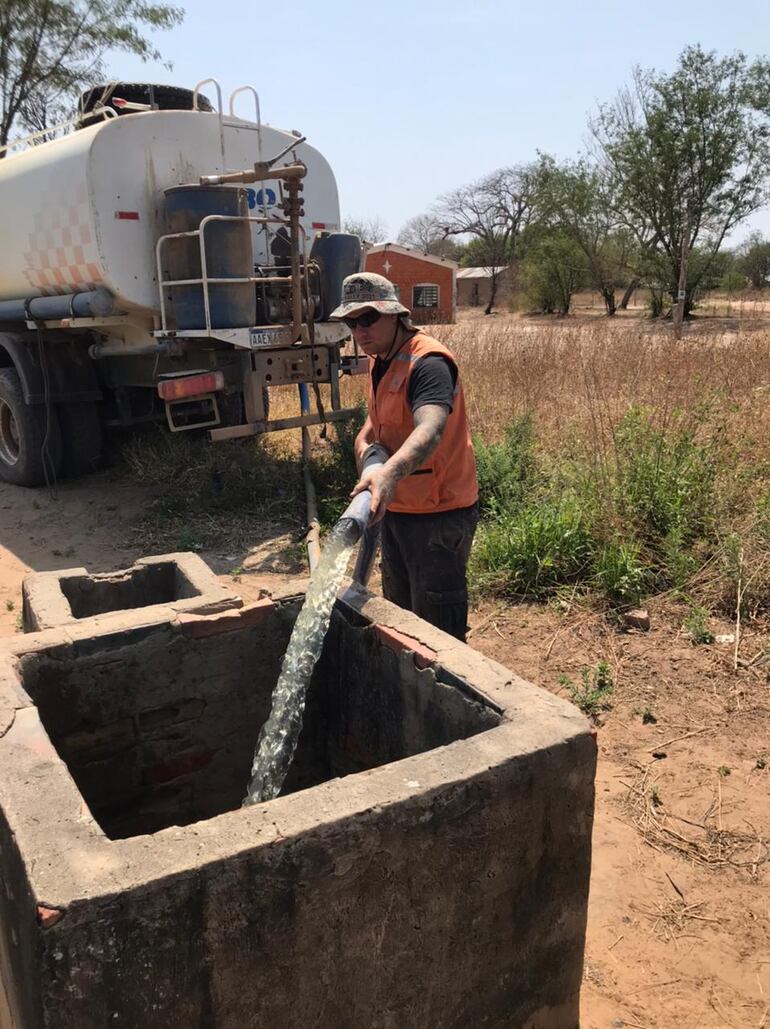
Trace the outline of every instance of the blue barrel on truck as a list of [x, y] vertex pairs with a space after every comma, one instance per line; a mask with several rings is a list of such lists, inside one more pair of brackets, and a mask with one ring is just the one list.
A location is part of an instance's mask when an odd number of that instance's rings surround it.
[[[202, 221], [207, 215], [248, 216], [247, 192], [240, 187], [184, 185], [165, 190], [166, 225], [168, 234], [198, 230]], [[242, 221], [209, 222], [205, 230], [207, 274], [209, 279], [241, 279], [253, 277], [254, 269], [250, 222]], [[253, 282], [213, 283], [209, 286], [210, 326], [217, 328], [240, 328], [254, 325], [256, 318], [256, 294]], [[202, 284], [167, 287], [167, 298], [175, 317], [177, 331], [207, 328]], [[174, 280], [201, 279], [200, 241], [197, 236], [169, 240], [165, 245], [164, 277]]]

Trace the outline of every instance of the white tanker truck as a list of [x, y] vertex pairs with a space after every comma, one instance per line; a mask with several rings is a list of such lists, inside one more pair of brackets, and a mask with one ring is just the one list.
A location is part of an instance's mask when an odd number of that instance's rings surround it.
[[[224, 114], [218, 84], [208, 79], [192, 89], [118, 83], [90, 90], [81, 100], [79, 117], [64, 136], [37, 144], [34, 136], [12, 145], [0, 163], [0, 479], [33, 486], [59, 474], [79, 474], [96, 466], [102, 450], [102, 424], [128, 424], [165, 417], [173, 431], [207, 427], [213, 441], [345, 418], [339, 399], [339, 375], [359, 369], [357, 360], [340, 352], [347, 330], [327, 317], [339, 300], [342, 277], [361, 269], [361, 242], [341, 231], [336, 182], [327, 161], [298, 134], [262, 124], [257, 93], [249, 86], [235, 91]], [[310, 413], [305, 384], [301, 415], [279, 421], [268, 420], [268, 387], [287, 383], [331, 385], [329, 409]], [[255, 120], [235, 116], [233, 104], [238, 93], [249, 93], [256, 106]], [[198, 90], [208, 85], [217, 89], [218, 111]]]

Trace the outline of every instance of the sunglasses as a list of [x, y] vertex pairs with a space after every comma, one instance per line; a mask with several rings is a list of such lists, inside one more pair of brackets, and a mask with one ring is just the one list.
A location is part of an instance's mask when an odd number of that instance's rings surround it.
[[356, 318], [345, 318], [344, 321], [347, 327], [352, 330], [359, 328], [368, 328], [377, 322], [381, 316], [381, 312], [374, 310], [369, 310]]

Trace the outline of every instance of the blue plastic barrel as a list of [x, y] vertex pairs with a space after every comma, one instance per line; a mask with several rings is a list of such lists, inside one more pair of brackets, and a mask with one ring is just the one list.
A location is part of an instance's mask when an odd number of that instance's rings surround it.
[[[171, 188], [165, 191], [167, 233], [185, 232], [198, 229], [203, 218], [209, 215], [245, 216], [248, 212], [246, 191], [238, 187], [185, 185]], [[244, 278], [252, 276], [254, 267], [250, 223], [245, 221], [210, 222], [205, 231], [207, 272], [208, 278]], [[233, 328], [253, 326], [256, 320], [256, 293], [253, 282], [209, 285], [211, 328]], [[167, 241], [165, 245], [164, 277], [174, 280], [201, 278], [200, 244], [198, 236]], [[207, 328], [202, 285], [168, 287], [167, 294], [176, 322], [177, 330]]]
[[315, 314], [318, 321], [325, 321], [331, 312], [340, 304], [342, 284], [345, 277], [359, 272], [362, 267], [362, 246], [359, 238], [351, 233], [321, 233], [315, 238], [309, 260], [318, 262], [321, 279], [321, 310]]

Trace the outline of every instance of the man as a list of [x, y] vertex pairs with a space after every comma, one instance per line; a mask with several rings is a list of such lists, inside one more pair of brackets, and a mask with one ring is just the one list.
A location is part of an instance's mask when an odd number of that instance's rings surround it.
[[410, 311], [399, 302], [392, 282], [377, 273], [358, 273], [343, 280], [342, 301], [330, 318], [346, 322], [357, 345], [370, 359], [368, 416], [354, 446], [360, 472], [364, 454], [372, 442], [382, 443], [392, 455], [384, 466], [363, 473], [350, 496], [367, 489], [372, 492], [372, 523], [382, 519], [382, 579], [385, 598], [415, 613], [459, 639], [466, 639], [468, 604], [466, 569], [478, 517], [478, 492], [475, 462], [456, 361], [446, 347], [411, 324]]

